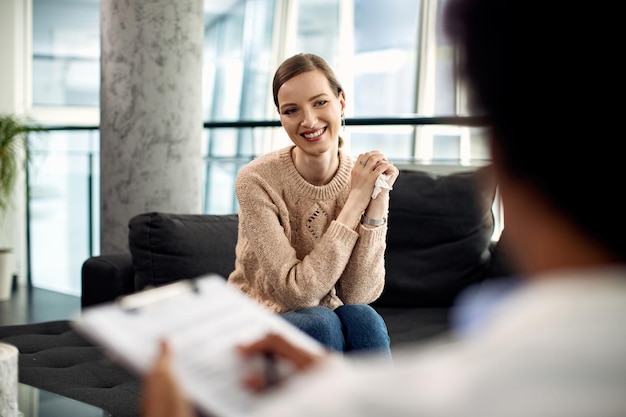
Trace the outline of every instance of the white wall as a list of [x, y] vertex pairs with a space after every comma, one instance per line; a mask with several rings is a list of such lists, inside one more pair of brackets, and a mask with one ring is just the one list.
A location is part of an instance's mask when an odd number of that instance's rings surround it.
[[[3, 63], [0, 67], [0, 112], [24, 115], [28, 107], [28, 89], [30, 45], [30, 17], [31, 4], [30, 0], [1, 0], [0, 5], [0, 51]], [[5, 215], [0, 218], [0, 247], [12, 247], [15, 254], [15, 271], [21, 284], [25, 284], [27, 274], [26, 251], [26, 207], [25, 178], [23, 174], [17, 180], [17, 186], [15, 192], [14, 204]]]

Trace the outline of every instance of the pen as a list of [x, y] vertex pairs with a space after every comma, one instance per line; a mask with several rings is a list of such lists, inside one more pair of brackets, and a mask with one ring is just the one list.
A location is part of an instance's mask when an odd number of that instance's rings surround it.
[[278, 385], [279, 381], [279, 376], [277, 359], [275, 355], [271, 353], [267, 352], [263, 354], [264, 372], [266, 387], [270, 388]]

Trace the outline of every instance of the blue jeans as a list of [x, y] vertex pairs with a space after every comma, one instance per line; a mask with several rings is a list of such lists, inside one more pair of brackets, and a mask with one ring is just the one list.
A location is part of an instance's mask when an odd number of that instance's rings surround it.
[[333, 310], [327, 307], [319, 306], [283, 313], [282, 317], [329, 348], [339, 352], [353, 353], [357, 352], [361, 353], [376, 352], [391, 359], [390, 340], [386, 325], [382, 317], [371, 306], [364, 304], [347, 304]]

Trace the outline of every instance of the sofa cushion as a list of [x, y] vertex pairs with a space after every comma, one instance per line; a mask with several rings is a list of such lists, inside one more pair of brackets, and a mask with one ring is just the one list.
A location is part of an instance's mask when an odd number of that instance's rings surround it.
[[157, 286], [181, 279], [193, 278], [204, 274], [213, 272], [225, 277], [234, 269], [235, 249], [238, 227], [238, 215], [210, 215], [172, 214], [156, 212], [135, 215], [129, 222], [129, 247], [135, 272], [135, 285], [137, 290], [150, 286]]
[[493, 245], [491, 240], [494, 230], [494, 220], [492, 210], [496, 187], [491, 167], [487, 166], [475, 170], [437, 175], [429, 172], [402, 169], [392, 191], [389, 212], [388, 244], [386, 254], [386, 286], [381, 298], [374, 303], [379, 306], [432, 307], [450, 306], [460, 291], [468, 285], [484, 279], [490, 266]]
[[[96, 415], [108, 415], [118, 417], [140, 417], [141, 383], [135, 376], [109, 360], [104, 354], [101, 348], [92, 344], [73, 330], [69, 321], [63, 320], [21, 325], [0, 326], [0, 341], [14, 345], [19, 349], [18, 370], [18, 382], [99, 407], [108, 412]], [[78, 416], [68, 409], [62, 414], [61, 406], [45, 407], [48, 402], [42, 401], [39, 405], [39, 412], [34, 415], [49, 416]], [[57, 415], [49, 408], [58, 409]], [[44, 399], [42, 392], [40, 400]]]

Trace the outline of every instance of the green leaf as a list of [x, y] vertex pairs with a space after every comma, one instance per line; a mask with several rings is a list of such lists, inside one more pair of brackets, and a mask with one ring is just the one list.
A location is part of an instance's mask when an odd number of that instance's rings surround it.
[[47, 131], [47, 129], [39, 125], [33, 123], [29, 123], [28, 119], [8, 114], [0, 114], [0, 212], [4, 212], [8, 207], [10, 202], [10, 198], [19, 172], [21, 167], [26, 168], [30, 158], [28, 146], [28, 134], [32, 132], [38, 132]]

